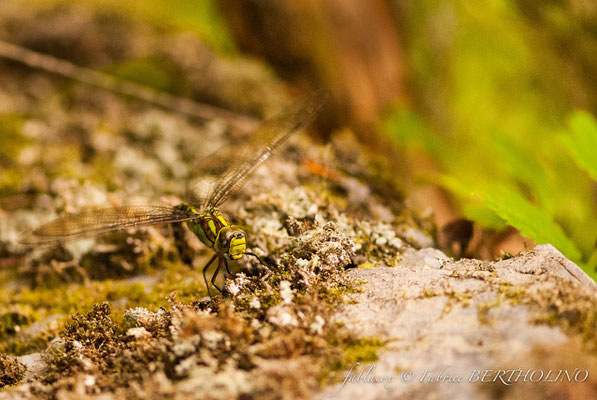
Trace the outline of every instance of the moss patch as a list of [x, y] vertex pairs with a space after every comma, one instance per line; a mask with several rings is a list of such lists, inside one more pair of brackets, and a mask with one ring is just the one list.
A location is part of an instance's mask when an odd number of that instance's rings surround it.
[[586, 292], [564, 282], [558, 282], [557, 288], [550, 290], [542, 291], [531, 295], [530, 302], [536, 305], [537, 309], [534, 315], [534, 319], [536, 323], [559, 327], [572, 336], [580, 337], [582, 342], [588, 351], [593, 353], [597, 353], [597, 310], [595, 306], [597, 299], [594, 293]]
[[344, 375], [347, 370], [358, 362], [375, 362], [378, 358], [378, 351], [386, 345], [386, 341], [376, 338], [356, 338], [345, 333], [335, 336], [330, 342], [339, 349], [341, 349], [336, 360], [329, 366], [329, 369], [325, 369], [320, 376], [320, 381], [325, 385], [330, 384], [339, 380], [341, 375]]
[[3, 389], [4, 387], [14, 385], [18, 383], [23, 379], [25, 372], [26, 368], [13, 357], [6, 354], [0, 353], [0, 389]]
[[[145, 308], [130, 308], [126, 311], [120, 306], [113, 311], [107, 303], [96, 304], [89, 313], [70, 316], [48, 354], [40, 394], [52, 397], [58, 392], [86, 382], [93, 382], [87, 393], [119, 392], [124, 397], [139, 396], [140, 391], [151, 387], [154, 395], [156, 380], [166, 379], [172, 387], [198, 384], [196, 373], [203, 374], [200, 390], [210, 391], [205, 381], [222, 375], [231, 381], [248, 382], [244, 387], [225, 385], [223, 397], [265, 392], [277, 397], [285, 390], [307, 396], [322, 385], [335, 381], [339, 370], [358, 361], [373, 361], [384, 344], [381, 340], [354, 337], [329, 320], [335, 309], [344, 301], [344, 295], [356, 289], [346, 277], [344, 267], [352, 262], [354, 242], [333, 222], [324, 224], [315, 223], [291, 240], [275, 258], [271, 258], [266, 270], [261, 266], [251, 274], [240, 273], [226, 283], [223, 294], [210, 299], [197, 300], [197, 294], [205, 291], [199, 272], [177, 263], [170, 265], [153, 285], [151, 291], [138, 284], [121, 284], [116, 281], [94, 282], [85, 288], [75, 283], [68, 297], [51, 299], [59, 294], [58, 289], [42, 288], [22, 291], [20, 300], [47, 302], [62, 311], [101, 296], [116, 301], [126, 297], [128, 306], [151, 304], [155, 312]], [[293, 372], [272, 374], [272, 363], [284, 362], [293, 363], [298, 362], [309, 366]], [[305, 382], [305, 386], [289, 388], [285, 386], [294, 380]]]

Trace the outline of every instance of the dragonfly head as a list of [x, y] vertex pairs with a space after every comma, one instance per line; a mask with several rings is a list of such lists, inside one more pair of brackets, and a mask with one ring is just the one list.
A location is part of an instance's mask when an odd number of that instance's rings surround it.
[[217, 251], [224, 254], [228, 258], [232, 260], [240, 259], [244, 255], [246, 248], [246, 240], [244, 231], [237, 226], [233, 225], [222, 228], [219, 231], [215, 242], [214, 249]]

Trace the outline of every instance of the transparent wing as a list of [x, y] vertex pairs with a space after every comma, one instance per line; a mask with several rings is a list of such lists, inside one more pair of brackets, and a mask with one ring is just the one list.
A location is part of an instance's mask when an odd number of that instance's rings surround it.
[[269, 158], [273, 151], [283, 143], [294, 133], [309, 124], [313, 120], [328, 96], [327, 94], [317, 93], [304, 102], [294, 105], [275, 117], [265, 122], [245, 141], [224, 146], [200, 161], [194, 169], [193, 177], [187, 185], [187, 197], [189, 202], [200, 209], [205, 209], [218, 206], [224, 202], [244, 184], [261, 164]]
[[18, 239], [19, 243], [30, 245], [43, 245], [60, 243], [103, 234], [112, 231], [125, 228], [177, 222], [196, 218], [197, 214], [171, 207], [148, 205], [135, 205], [108, 208], [84, 210], [78, 213], [65, 215], [45, 224], [22, 233]]

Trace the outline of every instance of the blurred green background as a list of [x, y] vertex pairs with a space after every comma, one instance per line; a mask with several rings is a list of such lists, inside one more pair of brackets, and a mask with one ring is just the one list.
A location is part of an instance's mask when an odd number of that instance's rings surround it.
[[589, 1], [498, 1], [483, 2], [450, 1], [446, 2], [410, 2], [404, 19], [413, 101], [407, 105], [398, 102], [383, 121], [383, 129], [403, 147], [432, 159], [439, 167], [426, 175], [427, 179], [444, 187], [456, 196], [464, 215], [490, 229], [501, 230], [507, 223], [538, 243], [550, 242], [595, 278], [597, 225], [596, 199], [597, 125], [593, 116], [596, 110], [597, 40], [597, 4]]
[[[509, 225], [536, 243], [551, 243], [595, 278], [597, 240], [597, 124], [594, 116], [597, 111], [597, 3], [587, 0], [567, 0], [418, 1], [376, 0], [369, 2], [330, 0], [318, 1], [194, 0], [126, 2], [115, 0], [78, 0], [81, 5], [122, 14], [169, 31], [188, 32], [198, 35], [212, 50], [229, 59], [250, 54], [263, 60], [294, 87], [327, 87], [334, 94], [334, 110], [322, 123], [330, 131], [348, 124], [371, 149], [402, 160], [395, 163], [396, 174], [404, 178], [406, 197], [424, 187], [435, 187], [441, 195], [429, 203], [438, 216], [439, 227], [462, 214], [482, 227], [481, 242], [489, 242]], [[111, 73], [181, 95], [188, 95], [180, 84], [172, 83], [172, 72], [151, 58], [127, 60], [105, 68]], [[484, 253], [478, 251], [474, 256], [493, 257], [505, 248], [496, 242]], [[31, 0], [39, 5], [74, 3], [57, 0]], [[396, 147], [391, 151], [384, 145], [390, 142]], [[2, 119], [4, 125], [16, 122]], [[520, 238], [518, 249], [525, 246]]]

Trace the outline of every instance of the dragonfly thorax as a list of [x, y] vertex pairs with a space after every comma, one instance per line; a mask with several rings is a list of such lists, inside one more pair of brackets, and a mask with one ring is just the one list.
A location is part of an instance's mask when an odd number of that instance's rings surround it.
[[229, 224], [221, 213], [217, 208], [213, 208], [204, 213], [199, 214], [195, 208], [187, 205], [182, 205], [178, 208], [184, 208], [189, 211], [198, 213], [197, 218], [190, 220], [186, 222], [189, 228], [205, 245], [230, 259], [235, 260], [242, 258], [246, 249], [246, 240], [244, 231], [238, 226]]

